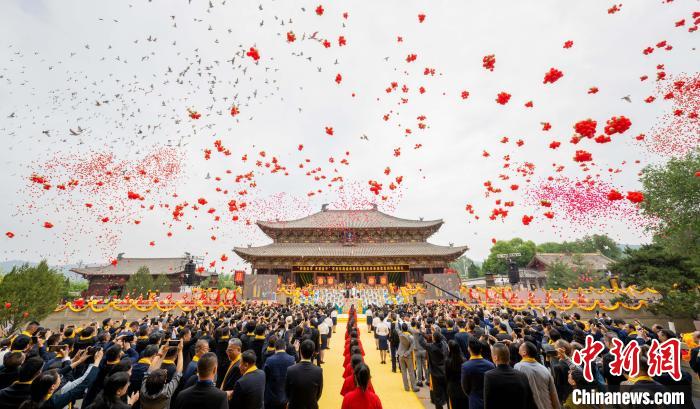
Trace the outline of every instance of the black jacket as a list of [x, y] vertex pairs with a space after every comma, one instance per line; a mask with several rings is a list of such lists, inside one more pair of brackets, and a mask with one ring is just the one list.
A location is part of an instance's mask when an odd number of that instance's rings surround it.
[[256, 366], [262, 369], [262, 364], [263, 346], [266, 341], [264, 336], [257, 336], [249, 342], [249, 348], [255, 352], [256, 358]]
[[265, 388], [265, 374], [261, 369], [257, 369], [244, 375], [236, 382], [231, 400], [231, 407], [235, 408], [258, 409], [263, 409], [263, 400]]
[[230, 369], [227, 367], [221, 382], [219, 385], [220, 388], [225, 391], [230, 391], [234, 389], [236, 382], [240, 379], [241, 375], [240, 368], [240, 358]]
[[0, 409], [15, 409], [19, 407], [22, 402], [30, 398], [30, 384], [25, 384], [15, 383], [0, 391]]
[[318, 409], [317, 401], [321, 398], [323, 387], [323, 373], [322, 368], [315, 365], [308, 361], [302, 361], [288, 368], [286, 378], [285, 389], [288, 401], [288, 405], [287, 409]]
[[284, 352], [274, 353], [266, 360], [263, 368], [266, 383], [264, 400], [266, 405], [275, 406], [284, 405], [287, 401], [286, 392], [285, 394], [286, 378], [288, 369], [295, 364], [295, 358]]
[[508, 365], [499, 365], [494, 369], [487, 371], [484, 376], [484, 409], [498, 409], [502, 408], [517, 409], [527, 409], [536, 408], [526, 375], [514, 369]]
[[217, 389], [213, 383], [205, 382], [199, 382], [192, 386], [180, 392], [171, 408], [176, 409], [204, 408], [211, 409], [228, 409], [228, 402], [226, 392]]
[[560, 360], [551, 361], [550, 370], [554, 380], [557, 393], [559, 401], [562, 403], [567, 399], [572, 390], [572, 386], [568, 383], [569, 367], [566, 363]]
[[3, 389], [9, 386], [18, 379], [19, 375], [19, 368], [9, 369], [4, 366], [0, 368], [0, 389]]

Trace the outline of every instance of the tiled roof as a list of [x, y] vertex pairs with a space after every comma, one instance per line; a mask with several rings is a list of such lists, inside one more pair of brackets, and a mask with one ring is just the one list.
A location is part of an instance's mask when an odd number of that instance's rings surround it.
[[71, 270], [76, 273], [89, 276], [100, 275], [130, 275], [135, 274], [140, 267], [144, 266], [148, 268], [150, 273], [154, 275], [163, 274], [175, 274], [183, 271], [188, 258], [182, 257], [176, 258], [126, 258], [118, 259], [116, 266], [109, 264], [102, 266], [75, 268]]
[[574, 261], [574, 257], [578, 257], [579, 254], [584, 266], [588, 265], [595, 270], [606, 270], [609, 264], [613, 263], [615, 261], [602, 254], [598, 253], [539, 253], [534, 256], [534, 258], [530, 265], [536, 260], [538, 260], [545, 265], [549, 266], [556, 262], [561, 262], [570, 267], [575, 267]]
[[296, 220], [284, 221], [258, 221], [257, 224], [263, 228], [285, 229], [312, 229], [321, 228], [332, 229], [361, 228], [421, 228], [441, 225], [444, 222], [440, 219], [427, 221], [404, 219], [392, 216], [375, 209], [370, 209], [366, 210], [324, 210]]
[[362, 243], [354, 245], [345, 245], [334, 243], [273, 243], [268, 245], [256, 247], [240, 247], [234, 248], [235, 252], [244, 259], [259, 257], [330, 257], [347, 258], [380, 257], [423, 256], [452, 256], [457, 257], [466, 251], [469, 247], [465, 246], [452, 247], [435, 245], [425, 242], [417, 242], [415, 243]]

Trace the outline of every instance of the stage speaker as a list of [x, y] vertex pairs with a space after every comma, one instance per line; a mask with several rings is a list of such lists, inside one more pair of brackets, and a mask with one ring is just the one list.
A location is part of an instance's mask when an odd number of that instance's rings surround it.
[[193, 260], [189, 260], [185, 265], [184, 274], [185, 281], [185, 285], [190, 286], [194, 284], [194, 279], [196, 268], [196, 266]]
[[512, 285], [518, 284], [520, 280], [518, 267], [516, 263], [514, 262], [510, 262], [508, 271], [509, 283]]
[[413, 301], [414, 305], [417, 305], [417, 297], [415, 296], [413, 296]]

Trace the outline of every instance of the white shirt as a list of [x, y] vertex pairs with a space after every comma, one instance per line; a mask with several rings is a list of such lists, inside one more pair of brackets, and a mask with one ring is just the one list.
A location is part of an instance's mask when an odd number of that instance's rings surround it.
[[317, 326], [318, 330], [321, 335], [326, 335], [329, 333], [330, 329], [330, 327], [323, 321], [322, 323]]
[[375, 329], [375, 333], [380, 336], [388, 336], [389, 332], [389, 328], [387, 324], [387, 323], [382, 322], [377, 325]]
[[338, 313], [336, 309], [333, 309], [331, 312], [330, 316], [333, 317], [337, 317], [338, 315]]
[[372, 325], [373, 327], [377, 327], [379, 325], [381, 321], [379, 317], [374, 317], [372, 321]]

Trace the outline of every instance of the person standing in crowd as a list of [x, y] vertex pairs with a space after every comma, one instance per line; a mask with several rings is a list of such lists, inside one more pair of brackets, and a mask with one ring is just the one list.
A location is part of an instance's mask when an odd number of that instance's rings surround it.
[[337, 324], [338, 310], [336, 307], [333, 307], [330, 314], [330, 317], [332, 321], [332, 332], [335, 333]]
[[175, 370], [172, 379], [168, 381], [168, 370], [161, 368], [166, 359], [161, 357], [163, 353], [153, 359], [144, 377], [143, 383], [139, 395], [140, 397], [139, 402], [142, 409], [168, 409], [172, 398], [179, 385], [183, 369], [183, 343], [182, 339], [177, 347], [168, 347], [166, 344], [163, 352], [170, 349], [176, 349]]
[[242, 375], [235, 385], [231, 395], [231, 407], [235, 408], [258, 409], [263, 409], [263, 404], [266, 380], [265, 373], [256, 367], [257, 358], [252, 350], [246, 350], [241, 355], [240, 368]]
[[374, 327], [373, 322], [373, 311], [371, 306], [368, 306], [365, 312], [367, 326], [368, 328], [368, 332], [372, 333]]
[[411, 321], [410, 333], [412, 333], [414, 340], [416, 375], [416, 385], [420, 387], [428, 383], [429, 374], [427, 368], [428, 363], [427, 360], [427, 352], [423, 346], [425, 343], [424, 336], [415, 319]]
[[602, 367], [602, 375], [608, 387], [608, 391], [618, 391], [621, 383], [626, 380], [623, 374], [616, 375], [610, 374], [610, 364], [617, 358], [610, 352], [613, 347], [613, 339], [618, 338], [617, 334], [611, 331], [605, 333], [603, 339], [606, 349], [602, 357], [603, 364]]
[[140, 391], [144, 377], [146, 373], [151, 365], [153, 359], [157, 357], [157, 354], [165, 354], [165, 350], [162, 346], [159, 352], [159, 346], [152, 344], [146, 346], [141, 354], [141, 358], [132, 366], [130, 381], [129, 392], [130, 394], [135, 392]]
[[447, 387], [447, 380], [445, 370], [445, 363], [448, 353], [448, 347], [440, 331], [434, 329], [430, 337], [431, 343], [426, 343], [423, 339], [423, 346], [427, 353], [428, 359], [428, 366], [430, 374], [430, 398], [436, 409], [442, 409], [443, 405], [448, 404]]
[[130, 409], [139, 400], [139, 393], [128, 395], [129, 380], [130, 374], [126, 371], [119, 371], [105, 378], [104, 386], [102, 390], [95, 400], [87, 409]]
[[20, 367], [24, 361], [25, 357], [23, 353], [18, 351], [11, 351], [4, 354], [3, 359], [3, 364], [0, 370], [0, 390], [9, 386], [17, 380], [19, 376], [19, 371]]
[[[371, 321], [370, 330], [370, 332], [374, 331], [375, 333], [375, 341], [377, 349], [379, 349], [378, 338], [376, 334], [376, 328], [382, 323], [387, 324], [386, 321], [380, 317], [378, 312], [376, 313], [375, 313]], [[387, 329], [389, 329], [388, 325], [387, 325]]]
[[385, 322], [389, 327], [389, 339], [391, 358], [392, 362], [391, 364], [392, 368], [392, 372], [396, 373], [397, 362], [398, 364], [397, 353], [398, 347], [400, 342], [399, 335], [401, 331], [396, 322], [390, 318], [387, 318]]
[[458, 332], [454, 334], [454, 339], [458, 344], [461, 352], [464, 358], [467, 359], [469, 358], [468, 348], [469, 338], [469, 334], [466, 329], [466, 322], [461, 318], [457, 320], [457, 324]]
[[445, 361], [445, 371], [447, 382], [447, 391], [449, 403], [448, 408], [468, 408], [468, 398], [462, 389], [461, 384], [461, 369], [462, 365], [465, 360], [462, 354], [459, 344], [456, 339], [448, 341], [448, 355]]
[[389, 348], [389, 327], [387, 323], [382, 321], [377, 317], [378, 322], [374, 330], [374, 336], [377, 341], [377, 345], [380, 352], [380, 362], [385, 365], [386, 363], [387, 352]]
[[517, 371], [510, 366], [510, 352], [508, 347], [504, 343], [498, 342], [493, 345], [491, 354], [496, 367], [488, 371], [484, 374], [484, 409], [498, 409], [502, 408], [517, 409], [527, 409], [534, 408], [534, 403], [529, 383], [526, 376], [521, 372]]
[[[331, 337], [334, 332], [334, 327], [335, 325], [331, 315], [332, 312], [326, 314], [324, 320], [325, 325], [328, 327], [328, 340], [330, 341]], [[332, 311], [336, 311], [335, 308], [331, 308]], [[328, 344], [326, 349], [330, 349], [330, 347]]]
[[4, 389], [0, 390], [0, 409], [16, 409], [24, 401], [30, 398], [32, 382], [40, 375], [44, 362], [41, 357], [36, 357], [27, 358], [21, 366], [19, 370], [18, 380]]
[[319, 352], [319, 360], [321, 364], [324, 362], [325, 350], [328, 349], [328, 341], [331, 329], [327, 324], [323, 316], [319, 321], [318, 328], [321, 344]]
[[402, 375], [404, 390], [407, 391], [411, 390], [416, 393], [419, 390], [416, 384], [414, 368], [414, 361], [413, 357], [414, 349], [414, 339], [412, 335], [408, 330], [408, 326], [405, 322], [401, 324], [401, 332], [399, 335], [399, 344], [397, 350], [397, 356], [399, 360], [399, 364]]
[[198, 366], [198, 362], [204, 354], [209, 353], [209, 344], [208, 340], [204, 339], [199, 339], [195, 344], [195, 354], [185, 370], [183, 374], [182, 381], [183, 385], [187, 384], [190, 377], [194, 375], [197, 371]]
[[[568, 363], [568, 356], [572, 355], [573, 349], [571, 344], [561, 338], [554, 345], [546, 344], [542, 345], [542, 349], [544, 353], [545, 365], [548, 366], [554, 380], [559, 402], [563, 403], [571, 391], [571, 385], [569, 379], [569, 373], [570, 369]], [[567, 357], [567, 360], [562, 360], [557, 349], [563, 351], [563, 355]]]
[[478, 339], [470, 338], [468, 348], [470, 359], [462, 365], [461, 376], [461, 383], [464, 393], [468, 395], [469, 399], [469, 409], [483, 409], [484, 377], [485, 373], [495, 368], [493, 363], [483, 358], [482, 353], [483, 344]]
[[[62, 385], [62, 381], [61, 377], [56, 369], [51, 369], [42, 373], [32, 381], [30, 391], [30, 398], [19, 406], [22, 409], [59, 409], [82, 397], [86, 389], [92, 386], [96, 379], [98, 371], [97, 366], [102, 359], [104, 351], [100, 349], [96, 351], [94, 356], [90, 357], [92, 361], [87, 367], [82, 376], [66, 385]], [[85, 358], [89, 355], [84, 354]]]
[[306, 337], [314, 342], [315, 350], [314, 357], [319, 367], [322, 363], [320, 352], [321, 347], [320, 338], [320, 332], [318, 331], [316, 318], [312, 318], [309, 322], [309, 326], [306, 329]]
[[573, 400], [573, 390], [577, 389], [591, 392], [595, 392], [595, 388], [593, 384], [585, 380], [583, 373], [580, 368], [573, 368], [568, 374], [568, 378], [571, 388], [568, 388], [571, 390], [562, 406], [565, 409], [600, 409], [600, 406], [591, 404], [582, 404], [576, 405]]
[[357, 386], [354, 390], [346, 394], [344, 397], [341, 409], [382, 409], [381, 401], [377, 395], [368, 389], [368, 385], [371, 378], [369, 367], [365, 363], [361, 363], [355, 368], [354, 375]]
[[222, 391], [232, 391], [241, 374], [240, 367], [240, 359], [242, 344], [239, 338], [231, 338], [228, 343], [226, 353], [229, 359], [229, 365], [222, 379], [218, 386]]
[[311, 359], [314, 353], [314, 346], [312, 341], [308, 340], [304, 340], [299, 347], [299, 352], [302, 360], [288, 368], [284, 386], [288, 402], [287, 409], [318, 409], [318, 401], [322, 395], [323, 387], [323, 369], [311, 363]]
[[210, 409], [228, 409], [228, 400], [230, 392], [228, 393], [216, 388], [214, 381], [217, 371], [217, 359], [214, 353], [207, 352], [200, 356], [198, 360], [196, 369], [198, 378], [196, 384], [182, 391], [178, 394], [172, 407], [174, 409], [188, 409], [198, 407]]
[[533, 343], [527, 341], [520, 345], [519, 352], [522, 359], [515, 365], [515, 369], [526, 375], [533, 395], [533, 399], [538, 409], [560, 409], [560, 404], [553, 377], [548, 369], [536, 360], [539, 352]]
[[281, 338], [276, 341], [274, 347], [276, 352], [266, 360], [263, 369], [265, 376], [265, 384], [264, 403], [265, 409], [285, 409], [288, 400], [285, 391], [286, 380], [288, 369], [295, 364], [295, 358], [286, 353], [286, 344], [285, 339]]

